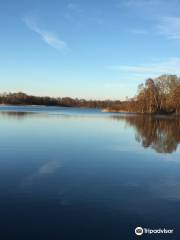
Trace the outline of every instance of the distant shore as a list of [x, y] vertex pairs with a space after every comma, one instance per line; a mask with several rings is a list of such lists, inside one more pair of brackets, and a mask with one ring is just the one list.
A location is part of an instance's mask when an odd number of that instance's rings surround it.
[[[116, 113], [136, 114], [159, 115], [165, 115], [180, 116], [180, 101], [179, 97], [180, 93], [180, 80], [177, 76], [171, 75], [163, 75], [165, 76], [160, 76], [158, 80], [148, 79], [146, 80], [145, 84], [141, 86], [138, 90], [138, 94], [134, 97], [123, 101], [119, 100], [91, 100], [67, 97], [58, 97], [38, 96], [28, 95], [22, 92], [12, 93], [8, 93], [0, 94], [0, 106], [16, 106], [23, 107], [21, 106], [50, 107], [61, 107], [84, 108], [88, 108], [99, 109], [103, 112]], [[161, 85], [163, 79], [163, 87]], [[167, 90], [167, 85], [168, 87], [168, 93]]]

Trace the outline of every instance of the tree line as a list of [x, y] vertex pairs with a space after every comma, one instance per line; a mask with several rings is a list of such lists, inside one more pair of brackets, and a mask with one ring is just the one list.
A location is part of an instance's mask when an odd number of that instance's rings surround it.
[[110, 108], [121, 103], [121, 101], [117, 100], [118, 101], [108, 100], [89, 100], [74, 98], [67, 97], [59, 98], [61, 97], [55, 98], [49, 97], [45, 97], [31, 96], [21, 92], [17, 92], [19, 93], [6, 93], [0, 94], [0, 104], [19, 105], [41, 105], [52, 106], [71, 107], [78, 107], [97, 108]]
[[138, 87], [138, 91], [136, 96], [132, 98], [125, 101], [115, 100], [117, 101], [109, 100], [88, 100], [68, 97], [58, 98], [45, 97], [31, 96], [21, 92], [17, 93], [8, 93], [0, 94], [0, 104], [23, 105], [43, 105], [52, 106], [75, 107], [100, 108], [105, 109], [108, 111], [122, 111], [126, 112], [147, 113], [164, 113], [169, 114], [173, 113], [180, 114], [180, 78], [175, 75], [163, 75], [154, 79], [150, 78], [145, 81], [145, 84], [140, 84]]

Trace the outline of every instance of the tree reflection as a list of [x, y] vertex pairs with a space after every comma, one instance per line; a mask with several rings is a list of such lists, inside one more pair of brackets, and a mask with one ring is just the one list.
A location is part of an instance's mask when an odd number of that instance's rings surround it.
[[155, 150], [156, 152], [161, 153], [171, 153], [175, 151], [176, 151], [177, 147], [180, 142], [180, 119], [178, 118], [171, 118], [159, 117], [143, 115], [131, 115], [127, 116], [113, 116], [113, 119], [120, 120], [125, 120], [128, 125], [132, 126], [136, 130], [135, 137], [136, 141], [137, 141], [142, 144], [143, 148], [149, 148], [149, 147]]
[[38, 115], [34, 112], [24, 112], [8, 111], [1, 111], [0, 113], [0, 117], [7, 117], [8, 119], [12, 118], [15, 119], [13, 118], [19, 119], [23, 119], [25, 118], [34, 116], [35, 114]]

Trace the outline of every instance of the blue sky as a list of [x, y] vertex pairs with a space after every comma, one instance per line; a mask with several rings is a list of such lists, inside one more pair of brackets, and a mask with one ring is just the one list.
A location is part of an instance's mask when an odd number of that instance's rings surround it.
[[144, 81], [147, 77], [155, 77], [161, 74], [168, 73], [180, 75], [180, 0], [94, 0], [89, 1], [79, 0], [74, 1], [62, 0], [0, 0], [0, 27], [1, 31], [0, 38], [0, 92], [19, 91], [37, 95], [67, 96], [90, 99], [123, 99], [127, 96], [131, 97], [136, 93], [137, 85]]

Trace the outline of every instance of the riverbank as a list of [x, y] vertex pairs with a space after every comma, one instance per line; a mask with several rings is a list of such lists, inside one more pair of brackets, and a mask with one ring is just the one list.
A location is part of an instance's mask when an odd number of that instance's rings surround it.
[[148, 115], [158, 115], [167, 116], [171, 116], [180, 117], [180, 113], [163, 113], [161, 112], [157, 113], [159, 112], [155, 113], [147, 113], [137, 112], [129, 111], [119, 110], [107, 108], [103, 108], [105, 109], [101, 109], [101, 112], [110, 113], [116, 113], [129, 114], [133, 114]]

